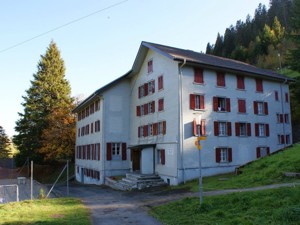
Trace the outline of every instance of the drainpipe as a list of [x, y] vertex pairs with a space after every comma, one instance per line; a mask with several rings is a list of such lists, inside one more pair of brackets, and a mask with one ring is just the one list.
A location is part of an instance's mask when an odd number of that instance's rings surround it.
[[[182, 69], [185, 65], [186, 64], [186, 60], [185, 58], [182, 64], [179, 68], [179, 132], [178, 136], [180, 139], [178, 146], [180, 148], [181, 160], [181, 167], [183, 171], [183, 181], [185, 184], [185, 172], [184, 159], [183, 142], [184, 138], [182, 137], [184, 136], [183, 117], [182, 103], [183, 99], [182, 95], [183, 91], [182, 86]], [[178, 178], [178, 175], [177, 176]]]
[[101, 126], [100, 130], [102, 131], [102, 142], [100, 146], [103, 150], [104, 151], [100, 151], [101, 157], [102, 165], [102, 173], [103, 173], [101, 177], [103, 177], [101, 183], [105, 184], [105, 178], [106, 174], [105, 167], [106, 160], [105, 153], [104, 149], [106, 149], [105, 142], [105, 120], [104, 122], [105, 114], [105, 108], [107, 107], [104, 107], [104, 99], [103, 97], [98, 99], [100, 99], [100, 113], [102, 109], [103, 110], [101, 116], [101, 121], [100, 119]]

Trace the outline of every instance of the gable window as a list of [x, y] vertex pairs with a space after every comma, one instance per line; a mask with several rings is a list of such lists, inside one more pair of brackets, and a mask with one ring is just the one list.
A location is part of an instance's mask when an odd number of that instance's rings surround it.
[[217, 86], [220, 87], [225, 87], [225, 74], [222, 72], [217, 72]]
[[270, 148], [268, 147], [257, 147], [256, 150], [256, 154], [257, 158], [261, 158], [266, 156], [269, 155], [270, 155]]
[[152, 73], [153, 71], [153, 60], [152, 59], [148, 61], [147, 66], [147, 71], [148, 73]]
[[232, 111], [230, 109], [230, 98], [220, 97], [213, 97], [213, 109], [214, 111], [223, 112], [228, 112]]
[[245, 89], [244, 78], [243, 76], [238, 75], [236, 76], [237, 80], [237, 89], [242, 90], [244, 90]]
[[256, 78], [256, 91], [259, 92], [263, 92], [263, 83], [262, 79]]
[[267, 102], [263, 102], [255, 101], [253, 102], [254, 108], [254, 114], [259, 115], [268, 115], [268, 104]]
[[236, 123], [235, 124], [235, 130], [236, 136], [244, 137], [251, 136], [251, 125], [250, 123], [238, 122]]
[[158, 100], [158, 110], [159, 112], [164, 110], [164, 98], [162, 98]]
[[244, 99], [238, 99], [238, 112], [241, 113], [246, 113], [246, 100]]
[[162, 90], [163, 88], [163, 76], [162, 75], [158, 77], [158, 90]]
[[165, 165], [165, 149], [158, 149], [157, 152], [157, 163], [161, 165]]
[[232, 161], [232, 148], [224, 147], [219, 147], [221, 148], [216, 148], [216, 162], [221, 163], [233, 162]]
[[204, 95], [190, 94], [190, 109], [197, 110], [203, 110], [204, 108]]
[[198, 84], [202, 84], [204, 83], [203, 76], [203, 70], [199, 68], [194, 68], [194, 82]]
[[126, 143], [107, 143], [106, 150], [107, 155], [107, 160], [125, 160], [127, 159], [126, 150]]
[[231, 122], [215, 121], [214, 124], [214, 135], [217, 136], [230, 136], [232, 135], [231, 126]]
[[278, 91], [274, 91], [275, 99], [275, 101], [279, 101], [279, 98]]
[[255, 125], [255, 136], [260, 137], [268, 137], [269, 135], [269, 124], [257, 123]]

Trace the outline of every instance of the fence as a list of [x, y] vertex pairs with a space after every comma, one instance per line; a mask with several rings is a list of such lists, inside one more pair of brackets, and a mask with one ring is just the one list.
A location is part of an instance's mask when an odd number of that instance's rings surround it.
[[18, 185], [14, 184], [10, 185], [0, 185], [0, 205], [1, 203], [16, 202], [14, 201], [18, 202], [19, 200], [19, 190]]

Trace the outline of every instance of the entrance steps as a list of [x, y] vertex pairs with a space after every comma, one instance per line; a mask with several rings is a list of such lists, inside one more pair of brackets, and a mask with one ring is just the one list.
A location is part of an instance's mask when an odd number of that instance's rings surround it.
[[135, 189], [141, 190], [142, 189], [154, 187], [164, 186], [168, 185], [164, 182], [164, 180], [160, 178], [161, 177], [155, 174], [145, 174], [131, 173], [127, 173], [125, 178], [116, 182], [114, 182], [113, 186], [109, 185], [113, 188], [126, 191], [130, 190]]

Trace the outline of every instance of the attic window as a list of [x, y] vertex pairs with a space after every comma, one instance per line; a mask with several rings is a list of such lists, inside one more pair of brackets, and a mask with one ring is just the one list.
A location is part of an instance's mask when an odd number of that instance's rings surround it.
[[152, 73], [153, 71], [153, 60], [152, 59], [148, 61], [148, 73]]

